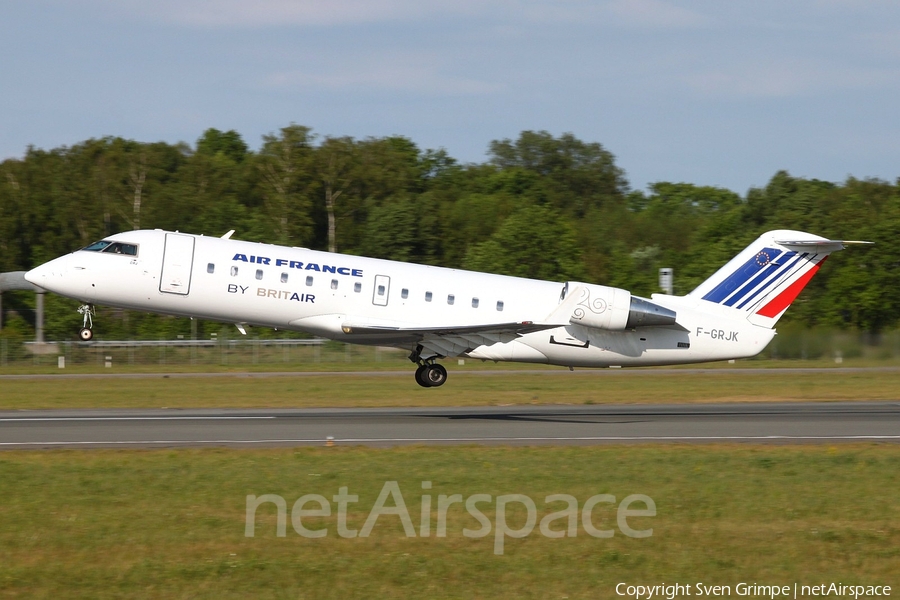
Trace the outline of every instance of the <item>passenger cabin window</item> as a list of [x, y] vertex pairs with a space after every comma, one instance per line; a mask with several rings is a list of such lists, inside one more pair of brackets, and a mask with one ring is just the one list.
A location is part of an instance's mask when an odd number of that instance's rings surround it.
[[306, 279], [306, 285], [308, 286], [312, 286], [313, 284], [313, 277], [311, 276], [307, 276]]
[[409, 294], [409, 290], [407, 288], [403, 288], [401, 291], [401, 296], [403, 299], [407, 299]]
[[333, 290], [337, 290], [338, 288], [338, 280], [334, 279], [332, 279], [331, 282], [331, 289]]
[[455, 297], [453, 294], [449, 294], [447, 297], [447, 301], [448, 305], [453, 305], [455, 301]]
[[259, 269], [257, 269], [255, 274], [255, 278], [258, 280], [262, 280], [263, 278], [263, 270]]
[[499, 311], [503, 311], [504, 307], [504, 302], [502, 301], [498, 301], [496, 305], [496, 310]]
[[425, 301], [427, 302], [431, 302], [432, 300], [432, 292], [429, 291], [425, 293]]
[[281, 283], [288, 283], [288, 273], [281, 273], [280, 279]]
[[377, 295], [380, 296], [384, 296], [385, 294], [386, 289], [384, 285], [378, 285], [377, 288]]
[[208, 263], [207, 268], [207, 273], [212, 274], [213, 274], [215, 270], [215, 266], [214, 263]]
[[477, 298], [472, 298], [472, 300], [471, 304], [473, 308], [478, 308], [479, 304], [479, 299]]
[[354, 292], [358, 293], [361, 292], [361, 287], [362, 287], [360, 282], [355, 282], [354, 285]]
[[233, 276], [233, 277], [238, 275], [238, 267], [236, 266], [231, 266], [230, 271], [231, 276]]

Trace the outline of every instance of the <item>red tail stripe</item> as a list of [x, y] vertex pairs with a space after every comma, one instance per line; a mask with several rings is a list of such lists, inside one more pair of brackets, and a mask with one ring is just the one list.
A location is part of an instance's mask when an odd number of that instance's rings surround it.
[[777, 296], [760, 309], [756, 314], [766, 317], [774, 318], [788, 307], [796, 298], [815, 274], [821, 265], [827, 259], [827, 255], [817, 264], [812, 267], [802, 276]]

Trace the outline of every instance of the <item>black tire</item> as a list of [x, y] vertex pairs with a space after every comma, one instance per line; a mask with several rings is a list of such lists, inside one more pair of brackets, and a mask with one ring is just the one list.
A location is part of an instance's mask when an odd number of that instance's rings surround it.
[[81, 341], [91, 341], [93, 337], [93, 333], [91, 329], [87, 328], [82, 328], [79, 333], [79, 337]]
[[428, 382], [431, 387], [438, 387], [444, 384], [447, 379], [447, 371], [441, 364], [434, 364], [429, 366], [422, 376]]
[[418, 384], [423, 387], [431, 387], [431, 383], [429, 383], [425, 375], [426, 370], [429, 368], [426, 364], [418, 367], [415, 373], [415, 379]]

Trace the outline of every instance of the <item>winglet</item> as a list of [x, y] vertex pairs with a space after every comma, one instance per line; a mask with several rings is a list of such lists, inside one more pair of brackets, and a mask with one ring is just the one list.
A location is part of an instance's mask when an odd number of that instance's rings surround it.
[[229, 230], [228, 232], [221, 236], [221, 239], [230, 239], [231, 237], [235, 232], [234, 228], [233, 230]]

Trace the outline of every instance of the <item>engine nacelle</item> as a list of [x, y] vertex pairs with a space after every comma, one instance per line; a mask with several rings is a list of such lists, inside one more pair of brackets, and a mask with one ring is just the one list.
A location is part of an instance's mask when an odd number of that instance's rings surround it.
[[566, 289], [570, 291], [564, 302], [571, 305], [569, 323], [613, 331], [622, 331], [639, 327], [665, 326], [676, 325], [676, 312], [638, 297], [633, 297], [629, 291], [612, 287], [576, 282], [569, 282]]
[[575, 282], [571, 282], [567, 284], [570, 295], [565, 301], [571, 305], [570, 323], [594, 328], [617, 331], [626, 330], [629, 316], [631, 297], [630, 292], [618, 288]]

